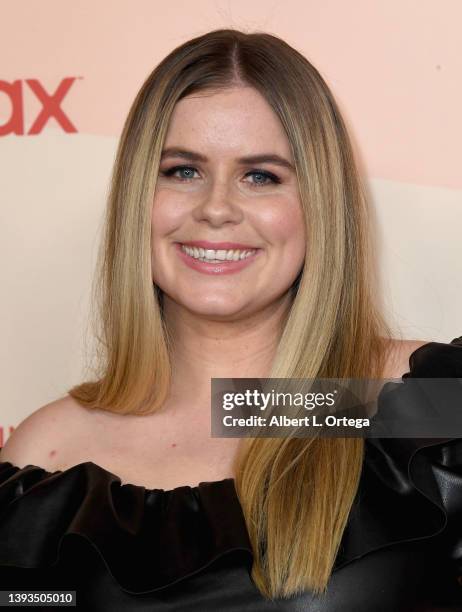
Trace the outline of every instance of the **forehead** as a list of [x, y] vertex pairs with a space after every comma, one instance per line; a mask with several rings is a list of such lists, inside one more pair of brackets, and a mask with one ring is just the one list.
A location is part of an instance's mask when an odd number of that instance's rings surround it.
[[214, 92], [199, 92], [183, 98], [176, 104], [171, 117], [164, 147], [181, 146], [212, 152], [214, 149], [222, 154], [253, 153], [264, 150], [291, 157], [290, 144], [279, 118], [262, 95], [252, 87], [238, 87]]

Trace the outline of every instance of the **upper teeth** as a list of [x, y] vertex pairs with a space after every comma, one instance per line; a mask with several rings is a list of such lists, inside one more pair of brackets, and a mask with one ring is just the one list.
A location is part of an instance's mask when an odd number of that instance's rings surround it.
[[228, 260], [236, 261], [247, 257], [253, 254], [257, 249], [247, 250], [222, 250], [204, 249], [200, 247], [190, 247], [185, 245], [181, 245], [182, 250], [191, 256], [198, 259], [215, 260], [221, 261]]

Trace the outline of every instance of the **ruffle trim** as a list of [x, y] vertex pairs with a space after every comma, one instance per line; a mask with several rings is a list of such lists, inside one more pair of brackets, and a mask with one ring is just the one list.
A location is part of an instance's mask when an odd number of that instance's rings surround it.
[[[359, 487], [334, 567], [336, 569], [371, 552], [395, 544], [436, 537], [450, 527], [462, 524], [462, 438], [368, 438], [365, 445], [365, 458]], [[461, 378], [461, 390], [457, 405], [445, 406], [447, 410], [462, 409], [462, 335], [448, 343], [430, 342], [416, 349], [409, 358], [410, 371], [402, 376], [402, 383], [393, 393], [405, 393], [406, 380], [412, 378]], [[425, 413], [425, 406], [419, 404], [411, 407], [418, 413]], [[385, 397], [378, 396], [378, 409], [384, 409]], [[459, 546], [459, 558], [453, 557], [454, 561], [462, 564], [462, 546]], [[462, 529], [454, 530], [455, 536], [462, 542]]]
[[[121, 478], [92, 462], [81, 463], [64, 471], [50, 472], [32, 464], [20, 469], [8, 462], [0, 462], [0, 565], [24, 568], [46, 568], [59, 563], [65, 542], [73, 536], [82, 538], [98, 552], [109, 573], [122, 589], [131, 594], [145, 594], [168, 587], [205, 569], [223, 556], [233, 553], [241, 555], [250, 572], [253, 560], [252, 549], [233, 479], [200, 483], [197, 487], [183, 486], [170, 490], [152, 489], [121, 483]], [[368, 439], [361, 481], [333, 570], [376, 550], [397, 543], [437, 536], [445, 530], [449, 522], [462, 524], [462, 439]], [[449, 343], [428, 343], [418, 348], [409, 358], [410, 371], [401, 378], [418, 377], [462, 377], [462, 335]]]
[[8, 462], [0, 463], [0, 565], [26, 568], [55, 566], [59, 561], [67, 539], [77, 536], [87, 541], [99, 554], [108, 571], [122, 589], [131, 594], [149, 593], [172, 585], [206, 568], [224, 555], [240, 552], [250, 571], [253, 558], [242, 510], [237, 497], [233, 479], [200, 483], [197, 487], [183, 486], [170, 490], [155, 489], [149, 490], [137, 485], [121, 484], [121, 479], [93, 462], [85, 462], [63, 471], [49, 472], [37, 466], [29, 465], [21, 469]]

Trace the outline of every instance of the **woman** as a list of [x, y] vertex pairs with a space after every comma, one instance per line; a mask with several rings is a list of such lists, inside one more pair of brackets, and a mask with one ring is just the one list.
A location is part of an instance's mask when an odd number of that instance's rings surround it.
[[[458, 440], [391, 440], [275, 438], [226, 439], [210, 437], [210, 379], [222, 377], [335, 377], [462, 376], [462, 338], [448, 344], [419, 341], [395, 342], [380, 310], [372, 280], [371, 231], [365, 197], [344, 123], [330, 91], [316, 69], [294, 49], [273, 35], [218, 30], [188, 41], [169, 54], [150, 75], [136, 97], [123, 130], [114, 169], [96, 291], [101, 349], [95, 378], [69, 390], [69, 395], [39, 409], [17, 428], [2, 451], [0, 467], [0, 575], [3, 588], [75, 589], [82, 610], [284, 610], [369, 611], [455, 609], [462, 601], [458, 577], [462, 554], [454, 552], [460, 542], [462, 446]], [[438, 480], [432, 467], [442, 464], [452, 478]], [[445, 506], [438, 491], [445, 486]]]

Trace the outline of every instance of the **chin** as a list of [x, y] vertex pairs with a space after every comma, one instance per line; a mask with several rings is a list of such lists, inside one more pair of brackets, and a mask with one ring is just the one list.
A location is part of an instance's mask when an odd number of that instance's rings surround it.
[[183, 306], [189, 310], [190, 312], [199, 316], [209, 317], [211, 319], [215, 319], [219, 320], [223, 318], [228, 318], [239, 315], [244, 307], [236, 304], [232, 305], [228, 303], [218, 304], [216, 302], [207, 304], [208, 303], [198, 304], [197, 302], [193, 303], [187, 303], [183, 303]]

